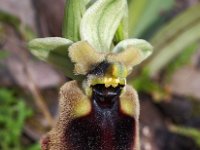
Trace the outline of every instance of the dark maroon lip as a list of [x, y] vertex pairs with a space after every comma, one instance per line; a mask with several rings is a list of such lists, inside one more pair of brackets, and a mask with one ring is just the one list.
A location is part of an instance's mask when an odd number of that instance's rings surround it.
[[[64, 141], [70, 144], [72, 150], [128, 150], [132, 150], [134, 145], [136, 129], [135, 131], [136, 126], [135, 119], [120, 112], [119, 105], [119, 98], [121, 91], [121, 87], [115, 88], [109, 87], [111, 88], [104, 88], [103, 85], [97, 85], [93, 90], [93, 94], [91, 99], [92, 107], [92, 111], [86, 116], [75, 119], [70, 122], [69, 126], [66, 127], [65, 135], [69, 135], [64, 137]], [[105, 99], [101, 102], [100, 96]]]

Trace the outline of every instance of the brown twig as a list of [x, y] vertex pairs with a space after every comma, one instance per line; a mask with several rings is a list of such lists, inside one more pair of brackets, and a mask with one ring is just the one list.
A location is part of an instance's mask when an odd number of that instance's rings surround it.
[[[32, 95], [35, 102], [37, 106], [46, 119], [48, 123], [49, 126], [52, 127], [54, 123], [54, 120], [51, 114], [50, 113], [48, 108], [45, 102], [45, 100], [37, 86], [34, 81], [31, 74], [29, 69], [27, 65], [25, 64], [29, 64], [27, 62], [29, 61], [28, 56], [29, 55], [24, 55], [22, 56], [23, 60], [22, 60], [24, 63], [24, 71], [26, 75], [29, 82], [27, 82], [27, 87]], [[25, 48], [26, 48], [26, 46], [22, 46]]]
[[54, 123], [54, 120], [49, 111], [47, 106], [45, 102], [45, 100], [37, 87], [34, 82], [28, 70], [29, 69], [25, 69], [27, 70], [27, 76], [29, 80], [28, 84], [27, 85], [33, 97], [38, 108], [39, 108], [41, 112], [44, 116], [48, 122], [49, 126], [51, 126], [52, 127]]

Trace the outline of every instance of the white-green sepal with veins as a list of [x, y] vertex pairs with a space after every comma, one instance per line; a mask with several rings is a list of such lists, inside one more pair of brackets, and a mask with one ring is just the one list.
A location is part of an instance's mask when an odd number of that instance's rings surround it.
[[128, 9], [127, 6], [127, 1], [125, 0], [98, 0], [89, 8], [88, 8], [83, 17], [81, 21], [80, 31], [81, 39], [81, 40], [88, 41], [97, 51], [102, 52], [109, 52], [111, 48], [112, 41], [117, 30], [123, 18], [127, 12], [126, 9]]
[[34, 39], [29, 42], [28, 46], [32, 53], [33, 54], [38, 58], [49, 63], [53, 65], [65, 73], [65, 75], [71, 78], [75, 79], [79, 79], [79, 77], [75, 76], [73, 72], [74, 66], [69, 57], [68, 56], [68, 49], [70, 45], [72, 45], [73, 42], [70, 40], [64, 38], [56, 37], [49, 37], [45, 38], [40, 38]]

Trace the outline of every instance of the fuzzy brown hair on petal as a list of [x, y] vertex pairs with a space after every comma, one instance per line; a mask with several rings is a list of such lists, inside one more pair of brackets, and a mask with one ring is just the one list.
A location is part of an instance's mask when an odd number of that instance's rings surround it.
[[107, 57], [108, 62], [119, 62], [125, 65], [130, 72], [132, 68], [132, 67], [140, 63], [143, 59], [142, 54], [140, 49], [134, 47], [130, 47], [125, 50], [121, 52], [117, 53], [110, 53]]
[[69, 47], [69, 56], [74, 64], [75, 62], [75, 67], [74, 71], [77, 75], [78, 74], [86, 75], [91, 69], [95, 64], [98, 64], [104, 60], [105, 56], [103, 53], [99, 53], [93, 49], [93, 47], [86, 41], [75, 42], [72, 46]]

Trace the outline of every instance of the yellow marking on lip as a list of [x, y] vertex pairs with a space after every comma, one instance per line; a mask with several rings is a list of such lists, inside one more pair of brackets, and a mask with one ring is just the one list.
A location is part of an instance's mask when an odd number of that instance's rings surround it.
[[88, 83], [90, 83], [87, 85], [93, 86], [97, 84], [105, 84], [105, 88], [106, 87], [112, 86], [115, 87], [120, 84], [120, 85], [124, 85], [126, 84], [126, 80], [125, 78], [121, 78], [107, 77], [102, 77], [92, 76], [92, 77], [88, 79]]
[[91, 104], [89, 99], [85, 98], [76, 103], [75, 107], [74, 108], [74, 113], [75, 117], [81, 117], [86, 115], [90, 113], [92, 108]]
[[135, 106], [132, 100], [121, 98], [120, 99], [120, 108], [122, 112], [128, 115], [133, 116], [134, 116], [134, 106]]

